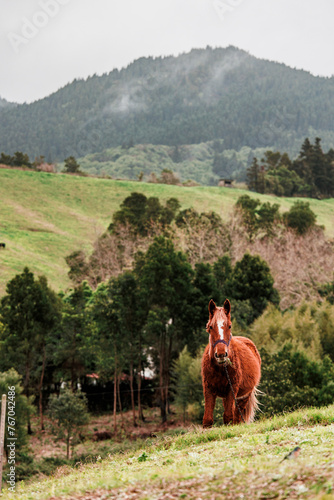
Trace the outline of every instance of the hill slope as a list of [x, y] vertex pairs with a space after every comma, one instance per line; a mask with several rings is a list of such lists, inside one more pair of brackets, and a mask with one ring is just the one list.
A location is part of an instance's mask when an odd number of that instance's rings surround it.
[[[52, 287], [57, 290], [66, 288], [70, 284], [67, 275], [68, 270], [64, 257], [75, 250], [81, 248], [90, 252], [93, 242], [109, 225], [114, 211], [118, 209], [124, 198], [134, 191], [142, 192], [147, 196], [156, 196], [164, 200], [173, 197], [178, 198], [183, 208], [193, 207], [200, 212], [212, 210], [226, 218], [238, 197], [246, 192], [238, 189], [211, 187], [197, 187], [185, 188], [167, 185], [103, 179], [5, 169], [0, 169], [0, 242], [6, 243], [6, 250], [0, 249], [0, 296], [4, 293], [6, 283], [16, 274], [22, 272], [24, 266], [28, 266], [33, 272], [46, 275]], [[324, 200], [311, 199], [310, 204], [317, 216], [317, 222], [325, 226], [328, 235], [334, 236], [334, 199]], [[283, 209], [289, 209], [296, 198], [278, 198], [259, 194], [250, 194], [264, 201], [277, 201]]]
[[334, 111], [334, 78], [315, 77], [304, 71], [291, 69], [285, 65], [258, 59], [236, 48], [214, 49], [208, 47], [175, 57], [141, 58], [120, 71], [114, 70], [101, 76], [94, 75], [86, 80], [76, 80], [48, 97], [28, 105], [24, 104], [1, 110], [0, 115], [0, 151], [13, 154], [17, 150], [24, 151], [32, 157], [42, 154], [49, 160], [61, 160], [70, 155], [79, 157], [125, 143], [175, 145], [193, 144], [210, 141], [218, 138], [223, 139], [225, 149], [239, 150], [242, 146], [276, 148], [296, 154], [305, 136], [321, 136], [325, 150], [334, 147], [333, 117]]
[[[163, 499], [177, 498], [228, 499], [245, 498], [249, 499], [268, 498], [313, 498], [333, 500], [334, 432], [333, 406], [321, 409], [309, 409], [247, 425], [216, 428], [204, 432], [201, 428], [189, 429], [184, 434], [176, 437], [151, 439], [137, 452], [118, 455], [111, 453], [110, 458], [95, 464], [79, 465], [77, 470], [59, 472], [54, 478], [18, 485], [15, 493], [4, 492], [4, 500], [18, 497], [22, 500], [34, 500], [67, 498], [84, 500], [103, 499]], [[283, 460], [284, 456], [297, 445], [302, 449], [299, 457], [292, 460]]]

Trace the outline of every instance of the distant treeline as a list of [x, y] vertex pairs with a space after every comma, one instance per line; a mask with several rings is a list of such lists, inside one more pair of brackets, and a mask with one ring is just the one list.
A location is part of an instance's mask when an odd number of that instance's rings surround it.
[[[303, 143], [296, 159], [291, 160], [288, 154], [270, 150], [266, 151], [260, 161], [255, 156], [247, 171], [247, 181], [249, 190], [264, 194], [268, 193], [288, 197], [299, 196], [315, 198], [334, 197], [334, 152], [332, 148], [326, 153], [322, 150], [321, 139], [317, 137], [313, 145], [307, 137]], [[211, 171], [215, 174], [236, 170], [242, 169], [242, 163], [238, 162], [234, 155], [230, 158], [224, 156], [223, 149], [221, 141], [213, 141], [211, 146], [213, 153], [211, 162], [205, 164], [206, 169], [213, 169], [208, 172], [209, 179]], [[17, 152], [12, 156], [2, 152], [0, 156], [0, 164], [17, 167], [24, 167], [47, 171], [56, 172], [55, 165], [46, 163], [44, 156], [38, 156], [32, 163], [27, 154], [22, 152]], [[159, 177], [152, 171], [146, 179], [150, 182], [155, 182], [169, 184], [179, 184], [181, 179], [169, 168], [163, 168]], [[85, 162], [86, 169], [82, 171], [75, 157], [71, 156], [64, 160], [64, 168], [63, 172], [84, 175], [87, 168], [87, 162]], [[180, 149], [176, 146], [173, 151], [173, 161], [177, 163], [181, 155]], [[143, 181], [144, 177], [144, 171], [137, 167], [137, 180]], [[132, 157], [121, 163], [125, 173], [129, 173], [126, 162], [133, 162]], [[197, 184], [192, 181], [186, 181], [184, 185]], [[145, 161], [145, 153], [141, 159], [140, 167]], [[156, 163], [159, 164], [159, 155], [156, 155]], [[152, 161], [152, 151], [148, 150], [149, 154]], [[199, 166], [195, 163], [194, 170]]]
[[291, 160], [288, 154], [279, 152], [267, 151], [261, 161], [255, 158], [247, 171], [248, 188], [259, 193], [270, 193], [280, 196], [305, 196], [315, 198], [334, 197], [334, 150], [330, 149], [327, 153], [323, 152], [320, 138], [316, 138], [313, 145], [307, 137], [301, 147], [299, 155], [295, 160]]
[[6, 154], [3, 151], [0, 156], [0, 164], [7, 165], [7, 166], [24, 167], [32, 168], [33, 164], [31, 163], [28, 155], [22, 152], [16, 151], [13, 156]]

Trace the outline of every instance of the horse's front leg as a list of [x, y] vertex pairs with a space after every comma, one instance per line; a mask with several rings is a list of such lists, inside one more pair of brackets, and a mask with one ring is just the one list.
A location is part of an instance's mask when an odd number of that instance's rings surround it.
[[204, 387], [205, 410], [204, 412], [203, 423], [203, 428], [210, 427], [212, 426], [213, 422], [213, 414], [215, 406], [216, 400], [217, 395], [213, 393], [206, 387]]

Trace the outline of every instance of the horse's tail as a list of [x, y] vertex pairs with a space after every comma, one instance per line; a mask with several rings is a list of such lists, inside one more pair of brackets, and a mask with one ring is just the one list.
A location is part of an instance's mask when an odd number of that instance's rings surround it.
[[252, 392], [245, 407], [244, 412], [244, 418], [246, 423], [250, 423], [254, 421], [255, 414], [259, 409], [259, 405], [261, 404], [257, 398], [259, 396], [264, 394], [261, 390], [256, 387], [255, 387]]

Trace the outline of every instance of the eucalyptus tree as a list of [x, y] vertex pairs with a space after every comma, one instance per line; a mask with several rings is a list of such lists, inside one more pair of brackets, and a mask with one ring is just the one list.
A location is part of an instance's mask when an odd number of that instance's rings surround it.
[[136, 425], [134, 389], [133, 385], [135, 371], [137, 368], [138, 382], [138, 412], [139, 418], [143, 418], [141, 403], [141, 389], [142, 371], [144, 358], [145, 336], [143, 329], [145, 318], [145, 309], [142, 296], [139, 292], [138, 283], [133, 273], [126, 272], [117, 278], [111, 280], [111, 292], [117, 311], [118, 323], [123, 340], [122, 352], [124, 351], [123, 359], [125, 368], [129, 370], [130, 380], [131, 403], [132, 407], [134, 425]]
[[123, 357], [124, 349], [127, 344], [124, 343], [123, 334], [119, 320], [118, 304], [113, 295], [113, 282], [109, 281], [100, 284], [95, 292], [90, 305], [90, 313], [95, 323], [95, 344], [96, 368], [99, 373], [101, 380], [110, 380], [113, 376], [114, 382], [113, 415], [114, 415], [114, 431], [116, 434], [117, 428], [117, 421], [116, 417], [117, 405], [117, 385], [124, 361]]
[[91, 354], [89, 347], [90, 334], [89, 321], [89, 317], [87, 314], [87, 306], [93, 295], [93, 291], [85, 281], [79, 285], [62, 297], [62, 317], [60, 325], [54, 333], [49, 344], [49, 350], [56, 368], [57, 375], [57, 380], [70, 381], [72, 391], [76, 391], [76, 384], [78, 379], [89, 369]]
[[139, 281], [140, 293], [145, 300], [147, 317], [146, 324], [146, 331], [150, 338], [151, 346], [156, 353], [159, 376], [161, 417], [164, 423], [167, 419], [170, 378], [170, 369], [173, 356], [182, 349], [192, 333], [191, 324], [191, 317], [192, 313], [191, 300], [193, 287], [192, 283], [193, 271], [185, 255], [181, 252], [176, 251], [172, 242], [164, 237], [157, 237], [145, 254], [138, 254], [135, 271]]

